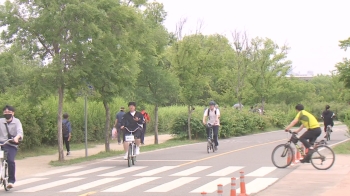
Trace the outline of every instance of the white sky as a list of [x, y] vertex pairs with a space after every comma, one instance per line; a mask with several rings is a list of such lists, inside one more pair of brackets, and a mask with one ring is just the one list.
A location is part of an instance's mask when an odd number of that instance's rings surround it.
[[268, 37], [281, 45], [287, 43], [291, 48], [288, 58], [293, 61], [294, 72], [306, 73], [308, 71], [312, 71], [316, 74], [320, 73], [329, 74], [329, 71], [335, 69], [334, 65], [338, 62], [342, 61], [343, 57], [349, 56], [349, 52], [345, 52], [339, 48], [339, 40], [347, 39], [350, 35], [349, 14], [350, 0], [214, 0], [155, 0], [163, 4], [168, 14], [167, 19], [164, 24], [170, 31], [175, 31], [176, 23], [182, 18], [187, 18], [187, 24], [184, 33], [195, 32], [199, 19], [205, 23], [201, 33], [208, 34], [216, 33], [225, 34], [229, 39], [233, 30], [242, 31], [246, 31], [250, 38], [258, 36], [263, 37]]

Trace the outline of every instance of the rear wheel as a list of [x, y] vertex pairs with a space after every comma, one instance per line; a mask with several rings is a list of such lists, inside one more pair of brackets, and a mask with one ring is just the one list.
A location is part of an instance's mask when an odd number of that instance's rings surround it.
[[215, 147], [213, 142], [212, 141], [211, 148], [212, 146], [212, 151], [215, 152]]
[[290, 145], [288, 144], [281, 144], [277, 146], [276, 146], [272, 153], [271, 158], [274, 165], [278, 168], [285, 168], [289, 166], [292, 162], [294, 157], [294, 153]]
[[131, 144], [129, 144], [128, 153], [128, 158], [127, 159], [128, 163], [128, 167], [132, 166], [131, 165], [132, 152], [132, 148]]
[[326, 133], [327, 131], [326, 135], [327, 133], [326, 137], [327, 135], [327, 141], [331, 140], [330, 139], [331, 129], [330, 127], [327, 127]]
[[207, 153], [210, 153], [211, 148], [210, 150], [211, 147], [211, 145], [208, 140], [207, 145]]
[[323, 145], [324, 146], [319, 146], [315, 148], [315, 152], [311, 155], [311, 163], [316, 169], [321, 170], [326, 170], [332, 167], [335, 161], [335, 155], [333, 151], [330, 147]]

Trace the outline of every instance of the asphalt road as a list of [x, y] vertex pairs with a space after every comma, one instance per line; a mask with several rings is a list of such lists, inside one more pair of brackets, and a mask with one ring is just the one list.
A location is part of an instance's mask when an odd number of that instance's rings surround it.
[[[237, 178], [236, 183], [239, 187], [239, 172], [244, 170], [247, 193], [252, 194], [261, 191], [282, 178], [293, 170], [297, 168], [297, 165], [284, 169], [276, 169], [271, 162], [271, 152], [276, 145], [286, 142], [289, 135], [282, 131], [266, 133], [227, 139], [219, 141], [219, 148], [217, 152], [208, 154], [206, 150], [206, 143], [201, 143], [171, 148], [150, 152], [142, 153], [138, 155], [136, 164], [128, 169], [126, 160], [118, 157], [102, 160], [91, 163], [59, 168], [24, 179], [18, 179], [15, 188], [8, 192], [11, 196], [23, 195], [32, 196], [81, 196], [92, 195], [96, 196], [117, 195], [131, 195], [154, 196], [170, 195], [174, 196], [197, 195], [204, 191], [211, 195], [216, 195], [217, 185], [221, 183], [224, 187], [224, 194], [229, 196], [231, 177]], [[334, 130], [330, 144], [339, 142], [347, 138], [342, 130], [345, 126], [337, 126]]]

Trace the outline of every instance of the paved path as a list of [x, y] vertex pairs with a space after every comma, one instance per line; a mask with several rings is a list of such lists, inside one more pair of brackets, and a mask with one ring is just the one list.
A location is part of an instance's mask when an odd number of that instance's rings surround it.
[[[16, 188], [11, 191], [14, 196], [25, 194], [31, 196], [63, 195], [68, 196], [91, 195], [102, 196], [114, 194], [123, 195], [160, 196], [165, 195], [177, 196], [192, 195], [200, 195], [200, 192], [205, 191], [210, 195], [215, 195], [217, 184], [224, 184], [224, 195], [229, 195], [231, 177], [239, 178], [239, 171], [244, 171], [246, 175], [246, 186], [248, 194], [258, 193], [286, 176], [299, 166], [294, 166], [284, 169], [276, 169], [272, 164], [270, 158], [273, 148], [278, 144], [286, 142], [288, 135], [282, 131], [266, 133], [220, 140], [219, 152], [207, 154], [206, 149], [206, 143], [201, 143], [182, 146], [142, 153], [142, 149], [135, 166], [128, 168], [126, 161], [118, 157], [106, 159], [87, 164], [83, 164], [55, 169], [25, 178], [20, 178], [16, 184]], [[345, 140], [344, 126], [334, 127], [331, 144]], [[321, 172], [311, 168], [313, 173]]]
[[[57, 153], [53, 155], [49, 155], [34, 157], [30, 157], [20, 160], [16, 160], [17, 171], [16, 172], [16, 177], [19, 179], [23, 178], [27, 176], [32, 175], [38, 172], [38, 171], [43, 172], [48, 171], [57, 167], [53, 167], [49, 165], [49, 162], [53, 160], [58, 160], [58, 153]], [[83, 150], [76, 150], [71, 152], [71, 155], [65, 157], [66, 160], [71, 159], [82, 157], [85, 157], [85, 149], [81, 149]], [[104, 144], [102, 145], [98, 145], [94, 147], [88, 149], [88, 156], [92, 155], [97, 154], [102, 151], [105, 151], [105, 146]], [[110, 149], [115, 150], [123, 150], [123, 149], [122, 145], [118, 145], [117, 140], [111, 140], [110, 147]], [[158, 140], [159, 143], [162, 143], [172, 138], [172, 135], [166, 134], [162, 135], [159, 135]], [[145, 145], [154, 144], [154, 136], [148, 136], [146, 137], [145, 138]]]

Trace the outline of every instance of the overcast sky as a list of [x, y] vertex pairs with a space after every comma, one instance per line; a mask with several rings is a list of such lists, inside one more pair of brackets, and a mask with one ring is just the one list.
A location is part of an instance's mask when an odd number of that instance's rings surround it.
[[349, 14], [350, 0], [209, 0], [157, 0], [155, 1], [163, 3], [168, 14], [167, 19], [164, 24], [170, 31], [175, 31], [176, 23], [182, 18], [187, 17], [188, 21], [185, 30], [186, 33], [195, 32], [198, 20], [202, 20], [204, 23], [203, 33], [206, 34], [218, 33], [227, 35], [229, 39], [233, 30], [246, 31], [251, 38], [258, 36], [270, 38], [281, 45], [287, 43], [291, 48], [288, 58], [293, 61], [294, 71], [304, 73], [310, 70], [317, 74], [319, 73], [328, 74], [330, 70], [333, 70], [336, 63], [342, 61], [343, 57], [349, 56], [350, 52], [345, 52], [339, 48], [339, 40], [347, 39], [350, 35]]

